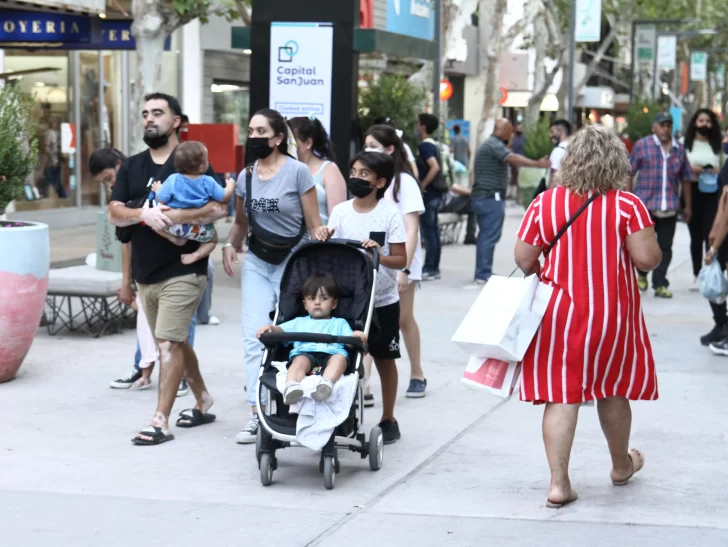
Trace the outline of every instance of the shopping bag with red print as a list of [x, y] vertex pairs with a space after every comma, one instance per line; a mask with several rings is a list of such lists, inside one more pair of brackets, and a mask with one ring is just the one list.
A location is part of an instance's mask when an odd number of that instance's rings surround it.
[[519, 379], [521, 367], [521, 363], [503, 361], [491, 358], [481, 358], [473, 355], [470, 359], [461, 379], [464, 384], [486, 390], [500, 398], [507, 399], [511, 396]]

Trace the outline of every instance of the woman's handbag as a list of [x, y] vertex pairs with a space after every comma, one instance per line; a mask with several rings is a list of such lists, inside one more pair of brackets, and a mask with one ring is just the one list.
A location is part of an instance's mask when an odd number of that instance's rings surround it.
[[292, 237], [285, 237], [265, 229], [256, 222], [252, 206], [252, 165], [246, 169], [246, 192], [245, 205], [250, 228], [248, 239], [249, 250], [256, 256], [269, 264], [276, 265], [282, 264], [292, 251], [302, 239], [306, 231], [305, 217], [302, 221], [299, 234]]

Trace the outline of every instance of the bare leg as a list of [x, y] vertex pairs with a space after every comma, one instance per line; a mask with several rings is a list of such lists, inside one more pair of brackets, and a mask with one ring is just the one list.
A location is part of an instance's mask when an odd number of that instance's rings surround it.
[[292, 361], [288, 369], [286, 381], [289, 382], [298, 382], [300, 383], [311, 370], [312, 365], [308, 358], [302, 355], [297, 355]]
[[382, 360], [374, 358], [374, 361], [381, 379], [382, 390], [383, 410], [382, 421], [394, 421], [394, 409], [397, 392], [398, 378], [398, 374], [395, 360]]
[[630, 403], [626, 398], [618, 397], [613, 397], [597, 401], [597, 408], [602, 429], [608, 444], [613, 466], [611, 474], [613, 480], [619, 481], [627, 478], [633, 473], [633, 463], [628, 454], [632, 417]]
[[414, 300], [416, 291], [417, 283], [413, 282], [409, 286], [406, 291], [400, 293], [400, 329], [402, 333], [410, 362], [411, 371], [410, 378], [415, 379], [424, 380], [425, 378], [421, 365], [421, 344], [419, 327], [414, 316]]
[[347, 360], [345, 356], [338, 354], [336, 354], [331, 356], [324, 371], [323, 377], [329, 380], [333, 383], [336, 383], [342, 376], [346, 370], [347, 364]]
[[178, 237], [168, 233], [165, 231], [162, 230], [158, 231], [154, 231], [161, 236], [178, 246], [182, 246], [186, 244], [188, 240], [184, 238]]
[[197, 251], [189, 254], [185, 254], [181, 255], [181, 260], [183, 264], [191, 264], [200, 260], [210, 255], [214, 250], [217, 244], [217, 238], [214, 239], [216, 240], [205, 243], [201, 243]]
[[[159, 340], [160, 356], [160, 373], [158, 403], [157, 409], [150, 425], [161, 428], [163, 434], [169, 434], [169, 416], [176, 398], [176, 394], [183, 375], [185, 357], [182, 343]], [[146, 440], [153, 440], [147, 436], [140, 433], [136, 438]]]
[[196, 401], [195, 408], [199, 410], [205, 415], [214, 403], [214, 399], [210, 396], [200, 372], [198, 360], [194, 351], [187, 341], [183, 344], [184, 362], [184, 376], [188, 383], [195, 397]]
[[544, 413], [543, 424], [543, 437], [548, 461], [551, 472], [551, 481], [548, 500], [554, 503], [562, 503], [575, 497], [575, 492], [572, 491], [568, 473], [571, 448], [572, 448], [580, 404], [567, 404], [547, 403]]
[[366, 354], [363, 358], [363, 363], [365, 371], [366, 378], [367, 380], [366, 385], [364, 391], [364, 395], [368, 395], [371, 394], [370, 383], [371, 376], [372, 370], [373, 359], [370, 354]]

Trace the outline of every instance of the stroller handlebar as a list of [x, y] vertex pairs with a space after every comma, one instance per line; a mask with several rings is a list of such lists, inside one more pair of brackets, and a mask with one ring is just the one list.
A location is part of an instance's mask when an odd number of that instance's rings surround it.
[[279, 343], [304, 342], [331, 344], [337, 344], [350, 345], [359, 348], [364, 348], [364, 344], [360, 338], [353, 336], [339, 336], [311, 333], [277, 333], [267, 332], [260, 335], [260, 341], [266, 346], [272, 346]]
[[344, 244], [358, 249], [367, 251], [371, 252], [374, 269], [378, 271], [379, 267], [380, 259], [380, 255], [378, 249], [372, 248], [365, 249], [362, 245], [360, 241], [344, 239], [338, 239], [334, 238], [329, 240], [330, 242]]

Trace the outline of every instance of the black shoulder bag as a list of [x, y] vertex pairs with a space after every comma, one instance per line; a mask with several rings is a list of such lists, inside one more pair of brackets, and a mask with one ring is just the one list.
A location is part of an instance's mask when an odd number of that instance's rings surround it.
[[273, 265], [280, 265], [301, 240], [306, 232], [305, 218], [303, 218], [300, 231], [295, 237], [285, 237], [265, 229], [256, 222], [253, 214], [252, 181], [252, 165], [246, 169], [246, 193], [245, 200], [246, 212], [249, 222], [248, 244], [250, 252], [262, 260]]

